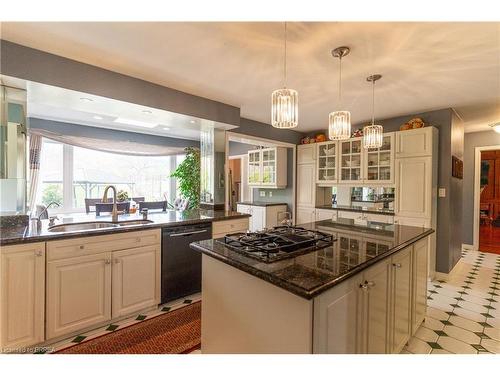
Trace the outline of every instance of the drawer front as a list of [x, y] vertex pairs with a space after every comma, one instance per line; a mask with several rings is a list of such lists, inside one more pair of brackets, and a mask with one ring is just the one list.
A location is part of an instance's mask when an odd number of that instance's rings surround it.
[[217, 238], [229, 233], [241, 232], [245, 232], [249, 227], [249, 221], [248, 217], [234, 220], [228, 220], [213, 222], [212, 227], [212, 232], [213, 238]]
[[363, 213], [361, 212], [342, 211], [341, 211], [338, 212], [338, 217], [342, 218], [351, 219], [362, 219], [363, 217]]
[[145, 246], [157, 244], [161, 243], [161, 229], [154, 229], [152, 230], [136, 231], [124, 233], [88, 237], [73, 239], [47, 242], [47, 260], [49, 261], [87, 255]]

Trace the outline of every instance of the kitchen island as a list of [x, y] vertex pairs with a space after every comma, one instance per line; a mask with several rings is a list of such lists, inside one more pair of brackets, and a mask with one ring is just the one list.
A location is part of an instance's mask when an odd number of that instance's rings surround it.
[[399, 352], [424, 319], [426, 311], [428, 260], [428, 238], [433, 229], [369, 222], [357, 225], [351, 219], [338, 219], [334, 221], [328, 220], [301, 225], [305, 229], [319, 231], [333, 236], [335, 242], [319, 249], [312, 247], [307, 251], [301, 250], [297, 255], [271, 262], [263, 261], [234, 250], [221, 240], [207, 240], [194, 243], [190, 247], [203, 253], [202, 294], [203, 298], [202, 317], [202, 352], [207, 353], [395, 353]]

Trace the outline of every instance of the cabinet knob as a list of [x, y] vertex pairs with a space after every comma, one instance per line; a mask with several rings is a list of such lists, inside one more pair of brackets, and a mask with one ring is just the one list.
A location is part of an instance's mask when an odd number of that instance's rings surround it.
[[401, 263], [393, 263], [393, 266], [396, 268], [401, 268], [402, 267]]
[[120, 261], [117, 257], [114, 261], [115, 265], [116, 264], [120, 263]]
[[365, 281], [364, 283], [360, 284], [360, 288], [361, 288], [365, 291], [366, 291], [371, 288], [375, 286], [376, 285], [375, 282], [371, 281]]
[[37, 250], [35, 253], [35, 254], [37, 257], [41, 257], [43, 254], [44, 253], [40, 250]]
[[84, 245], [80, 245], [79, 248], [81, 250], [83, 250], [85, 248]]
[[106, 266], [107, 265], [111, 264], [111, 260], [110, 259], [106, 259], [105, 262]]

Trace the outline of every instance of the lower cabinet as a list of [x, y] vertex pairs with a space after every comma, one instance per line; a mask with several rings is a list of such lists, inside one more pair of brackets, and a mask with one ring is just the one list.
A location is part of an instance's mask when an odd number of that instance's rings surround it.
[[338, 214], [336, 210], [324, 209], [316, 209], [316, 221], [329, 220], [336, 220]]
[[112, 253], [112, 318], [121, 317], [151, 306], [158, 302], [160, 298], [160, 277], [159, 279], [161, 261], [160, 258], [161, 255], [158, 246], [150, 246], [142, 248], [119, 251]]
[[149, 230], [147, 231], [56, 241], [47, 244], [46, 333], [47, 340], [71, 334], [89, 328], [96, 327], [113, 319], [129, 315], [159, 304], [161, 291], [160, 284], [161, 250], [160, 244], [161, 230]]
[[296, 210], [296, 215], [295, 224], [298, 225], [307, 223], [311, 223], [316, 221], [315, 214], [316, 216], [316, 209], [314, 208], [302, 208], [298, 207]]
[[427, 240], [423, 239], [416, 243], [403, 249], [392, 256], [368, 268], [361, 274], [353, 277], [320, 295], [314, 299], [313, 341], [313, 353], [345, 354], [354, 353], [399, 353], [412, 335], [423, 321], [426, 311], [427, 277]]
[[287, 205], [283, 204], [267, 206], [259, 206], [247, 204], [237, 204], [237, 212], [245, 214], [250, 214], [251, 216], [249, 219], [249, 230], [253, 232], [262, 230], [265, 228], [272, 228], [280, 224], [280, 218], [279, 217], [281, 213], [287, 212]]
[[4, 246], [0, 247], [0, 348], [5, 350], [29, 346], [44, 341], [44, 317], [45, 295], [45, 243], [28, 244]]
[[98, 254], [52, 261], [47, 263], [47, 325], [46, 334], [48, 339], [64, 335], [111, 319], [111, 254], [107, 252]]

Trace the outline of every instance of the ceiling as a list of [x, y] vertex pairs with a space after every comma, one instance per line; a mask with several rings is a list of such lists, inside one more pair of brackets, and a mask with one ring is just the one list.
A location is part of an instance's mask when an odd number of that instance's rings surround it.
[[236, 127], [212, 121], [170, 112], [116, 100], [65, 89], [32, 82], [27, 82], [27, 115], [31, 117], [98, 127], [186, 139], [199, 140], [201, 127], [206, 126], [211, 126], [215, 128], [229, 130]]
[[[385, 118], [453, 106], [463, 119], [467, 131], [487, 130], [490, 123], [500, 120], [500, 23], [346, 23], [294, 22], [288, 24], [287, 86], [299, 91], [299, 132], [326, 128], [329, 111], [340, 109], [351, 110], [353, 123], [367, 122], [371, 117], [371, 88], [365, 77], [376, 72], [384, 76], [376, 85], [376, 117]], [[2, 23], [2, 38], [18, 43], [239, 107], [242, 117], [270, 123], [270, 93], [283, 85], [283, 23], [225, 23], [221, 22], [189, 23], [162, 22], [150, 23], [89, 22], [85, 23]], [[343, 108], [338, 107], [338, 61], [331, 57], [330, 50], [341, 45], [348, 45], [352, 51], [343, 61]]]

